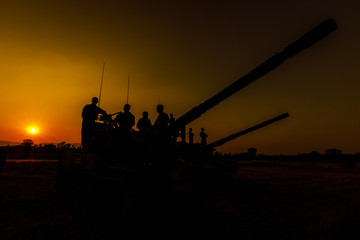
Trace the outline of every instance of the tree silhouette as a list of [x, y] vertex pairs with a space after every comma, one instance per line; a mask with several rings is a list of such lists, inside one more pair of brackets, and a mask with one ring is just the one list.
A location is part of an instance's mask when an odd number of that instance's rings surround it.
[[24, 139], [21, 145], [23, 148], [23, 152], [26, 154], [30, 154], [32, 148], [34, 144], [33, 140], [29, 139], [25, 139], [25, 141]]
[[25, 139], [25, 141], [24, 139], [21, 145], [24, 147], [30, 147], [31, 148], [34, 144], [33, 140], [29, 139]]

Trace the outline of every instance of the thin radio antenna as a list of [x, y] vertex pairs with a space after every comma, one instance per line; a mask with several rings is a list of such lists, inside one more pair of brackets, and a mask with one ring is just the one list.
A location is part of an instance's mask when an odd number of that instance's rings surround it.
[[100, 91], [99, 96], [98, 106], [100, 107], [100, 103], [102, 90], [103, 78], [104, 74], [105, 62], [103, 64], [102, 76], [101, 79]]
[[129, 93], [130, 79], [130, 73], [128, 76], [128, 82], [127, 95], [127, 105], [128, 103], [129, 97]]

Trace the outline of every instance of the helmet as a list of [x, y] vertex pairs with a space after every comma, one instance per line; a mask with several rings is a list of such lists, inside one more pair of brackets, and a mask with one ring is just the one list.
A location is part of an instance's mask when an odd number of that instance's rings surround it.
[[97, 97], [93, 97], [92, 99], [92, 103], [93, 103], [97, 104], [98, 102], [98, 98]]
[[163, 112], [164, 108], [165, 107], [161, 104], [158, 104], [157, 107], [157, 112]]
[[130, 105], [129, 104], [125, 104], [123, 109], [125, 110], [123, 111], [129, 111], [130, 109]]

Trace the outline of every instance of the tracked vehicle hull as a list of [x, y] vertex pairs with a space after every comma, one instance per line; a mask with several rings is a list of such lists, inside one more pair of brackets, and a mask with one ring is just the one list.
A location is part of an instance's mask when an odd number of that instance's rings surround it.
[[[135, 158], [115, 161], [114, 157], [110, 158], [108, 154], [104, 156], [98, 153], [67, 153], [59, 160], [56, 179], [57, 190], [60, 195], [85, 202], [90, 200], [98, 203], [95, 204], [103, 203], [125, 209], [134, 204], [140, 204], [143, 200], [156, 202], [160, 199], [168, 198], [172, 196], [191, 193], [201, 189], [219, 187], [231, 178], [237, 171], [237, 167], [234, 163], [218, 161], [208, 150], [196, 145], [192, 146], [186, 145], [187, 146], [176, 147], [176, 158], [174, 153], [166, 157], [162, 156], [151, 156], [146, 159]], [[177, 154], [180, 149], [181, 154]], [[197, 152], [195, 155], [195, 148]]]

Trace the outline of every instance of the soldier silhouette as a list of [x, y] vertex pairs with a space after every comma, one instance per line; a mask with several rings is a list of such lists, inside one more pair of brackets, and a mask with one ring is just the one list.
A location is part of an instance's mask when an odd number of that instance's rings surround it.
[[189, 144], [193, 144], [194, 134], [192, 131], [192, 128], [189, 128], [189, 134], [188, 132], [189, 136]]
[[151, 123], [150, 119], [148, 117], [148, 112], [144, 111], [142, 114], [143, 117], [139, 119], [137, 123], [137, 127], [141, 133], [145, 133], [145, 134], [149, 132], [150, 131], [152, 126]]
[[90, 104], [85, 105], [82, 111], [82, 117], [83, 121], [82, 122], [81, 137], [81, 141], [83, 148], [84, 151], [88, 151], [90, 149], [93, 142], [93, 139], [95, 135], [95, 122], [97, 119], [99, 114], [101, 114], [106, 117], [108, 118], [109, 117], [107, 113], [104, 110], [97, 106], [98, 100], [97, 96], [92, 98], [92, 103]]
[[204, 128], [201, 128], [200, 136], [201, 138], [201, 144], [203, 145], [207, 145], [207, 140], [205, 139], [209, 136], [204, 132]]
[[158, 116], [153, 126], [156, 128], [161, 129], [167, 129], [169, 122], [169, 118], [168, 114], [164, 112], [164, 106], [160, 104], [158, 105], [157, 106], [157, 111], [159, 115]]
[[169, 118], [168, 114], [164, 112], [164, 106], [160, 104], [158, 105], [157, 106], [157, 111], [159, 115], [154, 123], [153, 127], [155, 131], [155, 134], [162, 138], [167, 138], [169, 135], [168, 125], [169, 123]]
[[125, 112], [121, 112], [115, 117], [114, 122], [117, 124], [120, 131], [120, 132], [125, 133], [130, 133], [132, 129], [132, 128], [135, 124], [135, 118], [133, 114], [130, 111], [131, 106], [129, 104], [125, 104], [123, 109], [124, 111]]

